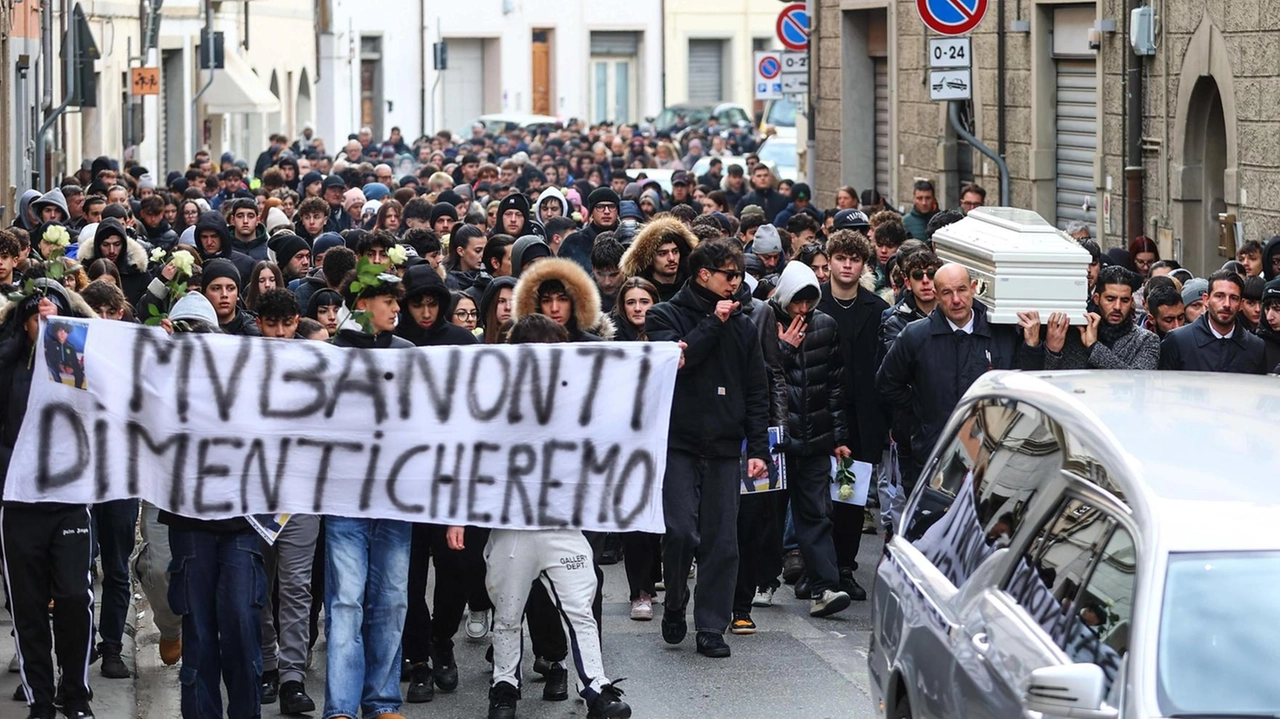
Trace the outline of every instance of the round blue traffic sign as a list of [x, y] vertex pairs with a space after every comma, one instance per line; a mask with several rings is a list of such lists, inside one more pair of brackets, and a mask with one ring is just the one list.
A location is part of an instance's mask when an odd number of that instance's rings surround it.
[[798, 52], [806, 51], [808, 47], [810, 28], [810, 19], [804, 3], [794, 3], [785, 7], [779, 14], [776, 25], [776, 32], [780, 41], [786, 49]]
[[982, 20], [988, 8], [988, 0], [916, 0], [917, 8], [921, 18], [927, 27], [943, 35], [961, 35], [974, 29]]
[[780, 73], [781, 67], [779, 61], [773, 57], [764, 57], [759, 64], [759, 74], [766, 79], [771, 80], [777, 77]]

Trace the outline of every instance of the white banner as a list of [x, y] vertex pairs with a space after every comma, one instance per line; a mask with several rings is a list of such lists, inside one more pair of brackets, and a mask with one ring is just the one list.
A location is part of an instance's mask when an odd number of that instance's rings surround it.
[[671, 402], [680, 351], [674, 343], [584, 343], [359, 350], [317, 342], [198, 334], [167, 335], [163, 330], [113, 321], [57, 318], [41, 331], [28, 408], [8, 473], [5, 501], [89, 503], [137, 496], [169, 511], [197, 518], [222, 518], [255, 514], [322, 514], [520, 529], [573, 527], [604, 531], [664, 532], [661, 491]]

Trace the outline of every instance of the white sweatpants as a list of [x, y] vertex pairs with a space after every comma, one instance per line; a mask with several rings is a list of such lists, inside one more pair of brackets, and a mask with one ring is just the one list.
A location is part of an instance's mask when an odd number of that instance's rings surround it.
[[597, 624], [591, 611], [597, 585], [590, 544], [579, 530], [513, 530], [493, 529], [490, 534], [484, 554], [488, 570], [486, 580], [489, 596], [495, 608], [492, 638], [494, 653], [493, 682], [504, 681], [518, 688], [523, 646], [522, 620], [531, 585], [536, 578], [542, 581], [559, 612], [565, 628], [580, 695], [590, 703], [609, 680], [604, 675]]

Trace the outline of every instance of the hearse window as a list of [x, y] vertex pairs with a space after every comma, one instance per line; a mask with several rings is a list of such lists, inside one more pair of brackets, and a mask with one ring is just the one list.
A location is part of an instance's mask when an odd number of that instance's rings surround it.
[[1002, 587], [1073, 661], [1094, 663], [1102, 667], [1110, 685], [1127, 650], [1133, 598], [1136, 560], [1132, 538], [1111, 516], [1077, 498], [1068, 495], [1047, 518]]
[[1033, 497], [1044, 481], [1061, 470], [1061, 450], [1055, 436], [1038, 410], [1018, 403], [992, 400], [976, 404], [929, 474], [904, 534], [954, 585], [960, 586], [992, 551], [1011, 542]]

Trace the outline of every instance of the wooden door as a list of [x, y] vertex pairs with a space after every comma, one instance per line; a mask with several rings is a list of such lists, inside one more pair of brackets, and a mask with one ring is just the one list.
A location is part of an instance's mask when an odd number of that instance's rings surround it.
[[550, 43], [548, 31], [534, 31], [532, 37], [532, 114], [551, 115]]

